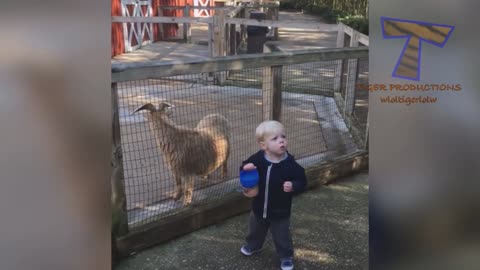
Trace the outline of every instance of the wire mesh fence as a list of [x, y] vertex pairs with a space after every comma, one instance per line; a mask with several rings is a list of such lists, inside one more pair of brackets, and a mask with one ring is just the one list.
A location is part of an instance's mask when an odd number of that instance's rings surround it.
[[356, 80], [355, 89], [355, 100], [354, 107], [352, 115], [358, 126], [360, 130], [365, 130], [367, 125], [368, 116], [369, 100], [369, 91], [364, 88], [369, 85], [368, 72], [368, 58], [360, 58], [358, 66], [358, 76]]
[[[265, 118], [272, 106], [279, 106], [279, 119], [285, 126], [289, 143], [288, 150], [304, 167], [357, 151], [360, 147], [353, 138], [344, 116], [335, 99], [333, 87], [337, 60], [309, 61], [275, 66], [277, 72], [275, 76], [266, 71], [271, 65], [259, 64], [255, 67], [231, 70], [200, 72], [193, 74], [166, 76], [159, 75], [154, 78], [119, 82], [116, 86], [123, 155], [124, 182], [127, 205], [129, 230], [139, 230], [144, 225], [179, 213], [196, 205], [219, 199], [227, 194], [240, 191], [239, 170], [240, 163], [259, 149], [255, 136], [255, 129]], [[368, 75], [367, 50], [358, 62], [360, 78]], [[355, 115], [361, 115], [362, 106], [355, 104]], [[280, 101], [279, 105], [275, 105], [273, 98]], [[239, 55], [235, 61], [243, 58]]]

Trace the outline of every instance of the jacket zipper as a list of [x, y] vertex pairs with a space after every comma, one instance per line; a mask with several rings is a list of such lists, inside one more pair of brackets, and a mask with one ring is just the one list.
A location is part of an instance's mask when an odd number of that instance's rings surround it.
[[269, 164], [271, 165], [268, 168], [266, 178], [265, 196], [264, 202], [263, 217], [264, 218], [268, 217], [267, 216], [268, 197], [269, 182], [270, 174], [271, 169], [273, 164]]

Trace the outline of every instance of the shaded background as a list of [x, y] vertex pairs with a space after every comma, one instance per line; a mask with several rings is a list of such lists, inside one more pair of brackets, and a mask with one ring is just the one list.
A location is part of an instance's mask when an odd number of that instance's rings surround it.
[[[370, 233], [371, 269], [478, 269], [480, 258], [474, 255], [480, 251], [479, 231], [480, 225], [480, 202], [477, 198], [480, 194], [480, 142], [480, 91], [478, 46], [480, 39], [478, 35], [478, 12], [480, 5], [478, 1], [463, 0], [459, 1], [437, 1], [431, 0], [415, 1], [371, 0], [370, 8], [370, 83], [397, 84], [462, 84], [462, 91], [450, 92], [396, 93], [407, 96], [428, 95], [438, 97], [437, 104], [380, 104], [380, 96], [395, 95], [395, 92], [384, 93], [374, 92], [370, 95]], [[395, 78], [391, 75], [404, 44], [405, 39], [382, 39], [380, 16], [451, 25], [456, 27], [444, 48], [440, 48], [426, 43], [422, 43], [421, 73], [419, 82]]]
[[110, 96], [110, 3], [106, 1], [28, 1], [2, 1], [0, 12], [0, 133], [0, 251], [0, 269], [8, 270], [13, 269], [110, 269], [110, 227], [109, 192], [111, 135]]

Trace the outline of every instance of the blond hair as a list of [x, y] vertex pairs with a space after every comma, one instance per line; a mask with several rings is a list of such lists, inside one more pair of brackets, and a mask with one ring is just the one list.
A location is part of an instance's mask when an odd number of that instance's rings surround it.
[[280, 122], [272, 120], [268, 120], [270, 121], [265, 121], [260, 124], [256, 129], [256, 138], [257, 142], [261, 142], [264, 141], [265, 137], [266, 137], [274, 133], [285, 131], [284, 127]]

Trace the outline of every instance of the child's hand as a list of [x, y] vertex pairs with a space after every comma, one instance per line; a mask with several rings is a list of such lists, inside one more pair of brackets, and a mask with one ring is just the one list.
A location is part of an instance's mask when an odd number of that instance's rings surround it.
[[258, 194], [258, 186], [255, 186], [255, 187], [248, 189], [246, 188], [243, 190], [243, 194], [247, 197], [251, 198], [257, 196]]
[[293, 190], [293, 186], [291, 181], [286, 181], [285, 183], [284, 181], [283, 188], [284, 192], [292, 192]]
[[249, 163], [245, 165], [244, 164], [243, 170], [246, 170], [247, 171], [256, 169], [256, 167], [253, 163]]

